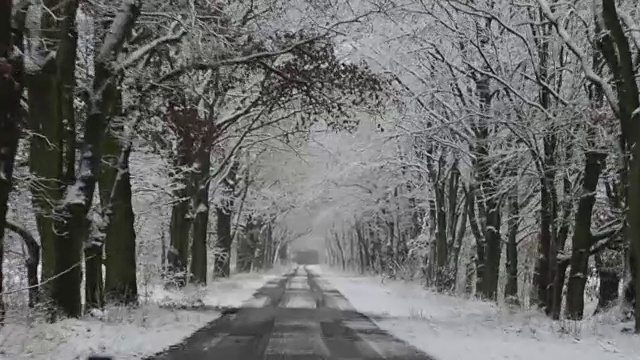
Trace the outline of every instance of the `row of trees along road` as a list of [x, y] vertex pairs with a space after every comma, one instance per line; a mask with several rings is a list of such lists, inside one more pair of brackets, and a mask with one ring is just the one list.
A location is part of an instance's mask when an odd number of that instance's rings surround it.
[[[336, 129], [350, 126], [348, 113], [355, 103], [374, 105], [384, 83], [364, 66], [342, 62], [336, 56], [332, 39], [342, 22], [315, 30], [305, 25], [290, 31], [270, 27], [288, 6], [280, 2], [143, 1], [139, 0], [111, 1], [45, 0], [41, 4], [27, 0], [14, 3], [10, 0], [0, 4], [0, 239], [6, 239], [6, 230], [14, 232], [26, 243], [29, 305], [45, 308], [52, 318], [77, 315], [108, 303], [135, 304], [139, 297], [136, 218], [132, 201], [132, 164], [145, 155], [167, 166], [168, 188], [153, 188], [154, 193], [170, 192], [169, 241], [163, 249], [166, 281], [178, 286], [206, 283], [209, 267], [217, 277], [229, 275], [232, 239], [251, 239], [254, 254], [242, 255], [244, 268], [271, 266], [280, 248], [273, 239], [273, 214], [267, 211], [251, 213], [251, 221], [239, 214], [251, 180], [251, 165], [260, 143], [306, 132], [311, 124], [323, 120]], [[35, 226], [30, 228], [7, 215], [8, 211], [20, 212], [23, 207], [34, 210]], [[214, 266], [207, 265], [208, 250], [215, 246]], [[212, 206], [215, 210], [215, 225], [208, 224]], [[3, 292], [5, 298], [26, 288]], [[6, 308], [0, 300], [0, 323]], [[20, 201], [25, 193], [31, 204]]]
[[[327, 159], [322, 179], [313, 185], [324, 189], [312, 203], [329, 205], [332, 209], [321, 214], [324, 220], [329, 257], [333, 263], [396, 276], [418, 276], [440, 291], [461, 291], [498, 301], [537, 307], [553, 318], [582, 319], [585, 311], [585, 291], [589, 278], [599, 281], [598, 311], [609, 309], [619, 298], [619, 288], [624, 279], [625, 302], [636, 307], [636, 331], [640, 331], [640, 303], [635, 301], [638, 289], [639, 223], [639, 124], [640, 115], [638, 87], [640, 39], [638, 31], [639, 15], [636, 1], [595, 1], [571, 3], [547, 0], [513, 1], [400, 1], [373, 18], [367, 37], [349, 36], [351, 56], [369, 62], [374, 70], [391, 74], [398, 107], [386, 107], [374, 147], [369, 139], [351, 147], [326, 138], [322, 144], [360, 153], [356, 158], [336, 164]], [[335, 192], [351, 194], [336, 197]]]

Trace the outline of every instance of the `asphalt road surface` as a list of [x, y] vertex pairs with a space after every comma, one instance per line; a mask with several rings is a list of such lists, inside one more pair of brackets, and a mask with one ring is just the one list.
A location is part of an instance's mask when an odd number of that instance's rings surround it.
[[244, 307], [217, 319], [195, 333], [181, 344], [173, 346], [167, 351], [148, 358], [146, 360], [256, 360], [261, 359], [274, 360], [278, 359], [303, 360], [336, 359], [397, 360], [432, 360], [434, 359], [380, 329], [367, 317], [355, 311], [344, 297], [327, 282], [304, 267], [299, 267], [281, 278], [270, 282], [256, 292]]

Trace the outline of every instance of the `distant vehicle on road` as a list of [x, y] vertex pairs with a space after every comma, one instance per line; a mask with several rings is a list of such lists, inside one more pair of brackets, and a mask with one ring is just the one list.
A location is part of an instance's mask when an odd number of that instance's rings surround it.
[[316, 250], [299, 250], [295, 252], [293, 260], [297, 263], [303, 265], [313, 265], [319, 263], [319, 252]]

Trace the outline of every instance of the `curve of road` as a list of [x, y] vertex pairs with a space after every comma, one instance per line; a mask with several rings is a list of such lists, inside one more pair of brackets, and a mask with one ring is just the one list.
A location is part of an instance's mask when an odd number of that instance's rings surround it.
[[433, 358], [378, 328], [371, 319], [355, 311], [344, 296], [337, 291], [325, 280], [306, 267], [297, 267], [279, 279], [269, 282], [255, 293], [252, 299], [235, 312], [226, 314], [199, 330], [183, 342], [144, 360], [204, 360], [222, 359], [256, 360], [261, 359], [274, 360], [279, 359], [302, 360], [337, 359], [396, 360], [433, 360]]

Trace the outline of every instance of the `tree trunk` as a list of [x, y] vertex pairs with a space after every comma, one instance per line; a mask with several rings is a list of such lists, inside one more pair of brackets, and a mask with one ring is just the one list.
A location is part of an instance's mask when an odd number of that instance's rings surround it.
[[[569, 263], [558, 258], [556, 253], [564, 252], [564, 250], [569, 232], [570, 224], [570, 217], [572, 213], [573, 202], [572, 183], [566, 174], [563, 180], [563, 212], [561, 220], [561, 224], [556, 237], [556, 248], [555, 265], [552, 274], [554, 274], [552, 288], [549, 293], [552, 297], [550, 302], [551, 306], [551, 315], [554, 320], [560, 320], [562, 304], [562, 298], [566, 277], [566, 271]], [[570, 142], [567, 146], [567, 152], [571, 153], [572, 146]], [[567, 155], [566, 159], [570, 159], [569, 155]]]
[[365, 271], [370, 269], [370, 258], [368, 250], [368, 246], [364, 237], [364, 229], [362, 224], [358, 221], [356, 221], [355, 228], [356, 239], [357, 239], [359, 245], [360, 251], [361, 272], [364, 273]]
[[618, 273], [615, 269], [607, 269], [609, 268], [598, 271], [599, 281], [599, 290], [598, 303], [596, 313], [608, 310], [615, 304], [619, 297], [619, 287], [621, 279]]
[[[43, 11], [42, 22], [42, 37], [46, 40], [48, 49], [55, 49], [56, 57], [41, 64], [41, 70], [26, 77], [29, 95], [28, 100], [31, 130], [38, 135], [31, 137], [29, 163], [32, 174], [39, 179], [31, 185], [32, 198], [36, 211], [36, 222], [42, 245], [42, 277], [49, 280], [54, 274], [56, 252], [55, 245], [57, 235], [53, 232], [54, 226], [53, 211], [61, 199], [65, 187], [72, 179], [68, 171], [74, 171], [73, 166], [66, 170], [63, 163], [64, 149], [68, 144], [75, 145], [75, 133], [70, 143], [66, 138], [70, 135], [64, 131], [65, 124], [75, 124], [74, 98], [75, 84], [75, 63], [77, 40], [77, 34], [75, 28], [75, 17], [79, 1], [68, 1], [64, 2], [52, 1], [48, 5], [54, 9], [51, 13]], [[48, 50], [40, 49], [45, 57]], [[75, 149], [72, 156], [75, 160]]]
[[[476, 240], [474, 247], [474, 252], [471, 256], [471, 260], [475, 267], [475, 271], [471, 272], [467, 271], [467, 275], [475, 276], [475, 282], [476, 292], [479, 292], [483, 287], [483, 283], [482, 281], [484, 277], [485, 267], [485, 239], [477, 220], [475, 209], [475, 187], [470, 185], [467, 193], [468, 201], [466, 204], [466, 210], [471, 230]], [[469, 294], [473, 292], [472, 279], [468, 277], [467, 289]]]
[[21, 51], [23, 50], [22, 33], [24, 22], [24, 14], [18, 18], [22, 19], [15, 28], [16, 32], [12, 32], [12, 15], [13, 5], [12, 1], [0, 2], [0, 100], [0, 148], [0, 326], [4, 324], [5, 314], [5, 308], [2, 296], [3, 292], [3, 272], [2, 268], [4, 253], [4, 238], [9, 195], [12, 189], [13, 172], [20, 133], [19, 123], [20, 119], [20, 99], [22, 95], [22, 69], [20, 55], [14, 53], [14, 47]]
[[[386, 221], [387, 237], [386, 247], [385, 252], [388, 266], [387, 267], [387, 273], [393, 278], [395, 278], [396, 265], [397, 243], [396, 236], [395, 225], [393, 221]], [[388, 212], [387, 216], [393, 219], [393, 214]], [[345, 257], [345, 263], [347, 260]]]
[[339, 260], [343, 271], [346, 270], [346, 261], [345, 256], [341, 242], [337, 232], [335, 232], [334, 235], [334, 239], [339, 253], [338, 254], [339, 258], [337, 259]]
[[199, 173], [196, 175], [198, 179], [196, 185], [197, 190], [194, 201], [195, 209], [193, 209], [195, 214], [193, 225], [193, 238], [192, 249], [191, 272], [191, 281], [196, 284], [204, 285], [207, 281], [207, 249], [209, 208], [209, 183], [208, 179], [210, 168], [210, 161], [209, 152], [200, 155], [200, 166]]
[[635, 290], [635, 307], [634, 311], [635, 321], [635, 332], [640, 334], [640, 301], [636, 300], [640, 298], [640, 261], [636, 261], [640, 258], [640, 221], [637, 220], [640, 219], [640, 146], [638, 146], [638, 140], [640, 140], [640, 126], [637, 125], [640, 120], [640, 114], [637, 114], [633, 120], [634, 124], [636, 137], [634, 144], [633, 157], [630, 165], [629, 178], [629, 208], [626, 221], [629, 225], [629, 238], [632, 255], [636, 260], [632, 262], [633, 268], [631, 269]]
[[586, 151], [586, 161], [583, 180], [583, 190], [579, 201], [575, 224], [575, 229], [572, 241], [572, 252], [570, 265], [570, 269], [566, 299], [566, 317], [569, 319], [577, 320], [582, 318], [584, 309], [584, 289], [588, 274], [588, 260], [590, 255], [591, 239], [591, 223], [592, 211], [595, 200], [595, 193], [597, 185], [606, 155], [607, 154], [595, 151]]
[[477, 272], [478, 268], [477, 263], [477, 258], [476, 260], [477, 254], [476, 245], [474, 244], [470, 253], [469, 258], [466, 269], [465, 278], [465, 293], [471, 296], [474, 291], [474, 286], [478, 284], [477, 279], [474, 283], [474, 276], [477, 276]]
[[[477, 276], [482, 285], [477, 288], [480, 296], [486, 299], [493, 300], [497, 300], [497, 291], [501, 250], [501, 237], [500, 233], [501, 221], [500, 206], [498, 197], [497, 186], [490, 169], [491, 165], [489, 158], [488, 148], [486, 142], [488, 139], [488, 129], [484, 126], [479, 132], [478, 141], [480, 142], [475, 151], [478, 157], [477, 166], [477, 180], [482, 186], [482, 198], [480, 201], [480, 209], [486, 209], [485, 217], [486, 227], [483, 235], [484, 243], [477, 247], [478, 257], [477, 256], [478, 267]], [[488, 92], [488, 83], [485, 85], [477, 85], [483, 88], [486, 86]]]
[[[43, 279], [51, 278], [54, 274], [54, 264], [55, 252], [53, 248], [54, 240], [52, 212], [54, 206], [61, 198], [63, 189], [61, 185], [62, 173], [62, 147], [63, 143], [62, 128], [58, 104], [59, 98], [56, 63], [53, 59], [41, 64], [41, 69], [37, 72], [29, 74], [26, 78], [26, 83], [28, 91], [29, 125], [30, 129], [35, 135], [30, 140], [29, 165], [31, 173], [37, 180], [31, 184], [31, 194], [34, 207], [36, 211], [36, 223], [42, 247], [42, 273]], [[51, 46], [57, 45], [57, 31], [59, 26], [48, 12], [44, 12], [41, 20], [43, 28], [48, 29], [42, 32], [43, 39]], [[58, 11], [56, 15], [65, 17], [69, 15]], [[46, 56], [45, 49], [40, 49]]]
[[271, 243], [271, 219], [268, 223], [264, 224], [261, 230], [261, 239], [260, 244], [261, 242], [260, 264], [262, 269], [269, 269], [268, 259], [269, 255], [268, 255], [271, 251], [272, 244]]
[[186, 276], [187, 266], [189, 258], [189, 236], [191, 221], [189, 212], [190, 208], [191, 184], [189, 179], [181, 179], [183, 188], [176, 191], [176, 202], [172, 207], [170, 229], [170, 247], [167, 253], [167, 261], [170, 280], [173, 284], [179, 287], [185, 286], [187, 281]]
[[462, 247], [462, 242], [464, 239], [467, 229], [467, 221], [468, 217], [466, 214], [466, 208], [468, 205], [469, 198], [465, 196], [464, 202], [464, 206], [461, 211], [463, 212], [458, 216], [459, 220], [458, 231], [454, 241], [453, 248], [453, 253], [451, 262], [452, 272], [452, 278], [455, 284], [457, 281], [459, 270], [460, 255]]
[[[458, 194], [460, 175], [458, 168], [458, 162], [457, 158], [451, 168], [447, 193], [448, 197], [448, 221], [449, 235], [450, 239], [447, 246], [451, 249], [448, 260], [447, 271], [448, 283], [445, 287], [450, 290], [455, 290], [457, 279], [459, 257], [462, 245], [462, 242], [466, 228], [467, 218], [466, 213], [466, 203], [462, 210], [462, 217], [458, 211]], [[467, 201], [466, 197], [463, 201]]]
[[239, 243], [238, 249], [237, 268], [241, 271], [245, 272], [250, 271], [252, 267], [256, 267], [258, 266], [256, 254], [259, 248], [259, 233], [262, 226], [261, 222], [258, 218], [248, 217], [245, 228], [244, 235], [238, 239]]
[[534, 271], [535, 275], [534, 281], [538, 290], [537, 298], [539, 307], [544, 310], [547, 315], [552, 314], [552, 296], [550, 290], [552, 286], [552, 269], [551, 265], [555, 260], [556, 254], [552, 254], [555, 247], [555, 228], [554, 223], [557, 211], [554, 196], [555, 170], [548, 167], [555, 166], [553, 158], [555, 151], [551, 149], [550, 141], [546, 139], [545, 151], [546, 157], [545, 172], [541, 178], [541, 189], [540, 236], [539, 249], [538, 247], [539, 258]]
[[174, 162], [175, 170], [174, 176], [178, 186], [174, 193], [175, 202], [172, 207], [170, 230], [170, 248], [167, 255], [168, 270], [171, 282], [178, 287], [185, 286], [188, 281], [189, 254], [192, 236], [192, 224], [195, 214], [190, 210], [195, 210], [192, 205], [195, 200], [197, 191], [197, 176], [194, 172], [193, 168], [197, 159], [198, 151], [196, 147], [196, 130], [201, 130], [198, 126], [200, 119], [195, 108], [189, 107], [184, 104], [178, 105], [170, 103], [167, 119], [172, 126], [178, 140]]
[[61, 7], [63, 14], [68, 14], [66, 19], [61, 23], [59, 35], [60, 40], [60, 45], [56, 53], [57, 71], [57, 77], [60, 95], [59, 102], [59, 113], [64, 148], [58, 150], [62, 153], [62, 175], [63, 185], [71, 185], [75, 179], [76, 145], [76, 114], [74, 104], [76, 97], [76, 78], [75, 74], [76, 68], [76, 56], [78, 35], [75, 20], [76, 15], [79, 4], [78, 0], [67, 1], [55, 0], [59, 3], [65, 3]]
[[238, 245], [237, 268], [239, 272], [249, 272], [253, 266], [255, 266], [254, 262], [256, 249], [253, 237], [248, 234], [243, 234], [238, 237]]
[[619, 287], [621, 280], [620, 274], [617, 269], [605, 265], [602, 259], [602, 254], [596, 254], [595, 256], [597, 272], [598, 272], [599, 284], [598, 303], [594, 314], [596, 314], [607, 311], [615, 304], [619, 297]]
[[84, 250], [85, 272], [85, 310], [96, 309], [100, 309], [104, 307], [104, 288], [102, 267], [103, 263], [103, 249], [102, 245], [93, 245], [86, 246]]
[[567, 269], [571, 263], [567, 261], [561, 261], [560, 259], [556, 259], [555, 277], [554, 278], [553, 291], [550, 295], [553, 297], [551, 301], [552, 307], [551, 315], [554, 320], [559, 320], [561, 312], [563, 291], [565, 286], [566, 280]]
[[495, 197], [487, 203], [487, 223], [486, 250], [486, 264], [482, 282], [483, 286], [481, 294], [485, 299], [497, 300], [497, 292], [501, 252], [502, 248], [501, 243], [502, 241], [500, 233], [501, 220], [500, 207], [496, 198], [497, 194], [492, 191], [492, 197]]
[[[357, 262], [358, 260], [357, 246], [356, 241], [353, 235], [353, 233], [346, 230], [345, 232], [345, 236], [348, 240], [349, 252], [349, 268], [353, 271], [357, 270], [358, 266]], [[401, 236], [400, 237], [400, 241], [402, 241]]]
[[61, 220], [55, 222], [55, 231], [59, 234], [64, 234], [55, 238], [54, 248], [58, 246], [65, 251], [56, 251], [54, 272], [56, 276], [52, 282], [51, 296], [57, 313], [71, 317], [77, 317], [81, 315], [81, 303], [80, 288], [82, 277], [80, 262], [81, 264], [84, 237], [87, 233], [87, 226], [86, 215], [88, 211], [84, 205], [87, 201], [80, 202], [72, 202], [66, 203], [55, 215]]
[[[221, 185], [222, 202], [216, 206], [217, 224], [217, 245], [218, 253], [215, 257], [214, 272], [214, 278], [221, 277], [228, 277], [230, 274], [230, 265], [231, 245], [233, 240], [231, 232], [232, 230], [232, 214], [234, 209], [237, 178], [237, 174], [239, 163], [235, 160], [230, 166], [229, 172], [222, 181]], [[265, 247], [265, 252], [264, 265], [270, 265], [273, 249]]]
[[[230, 275], [230, 262], [229, 256], [231, 248], [231, 215], [228, 209], [226, 209], [220, 206], [216, 206], [216, 229], [217, 239], [216, 250], [214, 258], [214, 278], [227, 277]], [[263, 249], [262, 263], [266, 265], [268, 261], [268, 244], [264, 244], [267, 245]]]
[[55, 212], [57, 217], [54, 225], [57, 234], [54, 248], [65, 251], [56, 251], [55, 264], [55, 272], [57, 276], [52, 283], [52, 297], [55, 305], [65, 316], [76, 317], [81, 313], [80, 289], [81, 279], [81, 251], [83, 243], [87, 236], [87, 215], [92, 203], [96, 182], [96, 177], [101, 159], [101, 143], [110, 119], [103, 108], [104, 90], [108, 83], [112, 81], [111, 64], [134, 25], [140, 10], [139, 3], [131, 0], [125, 3], [125, 7], [115, 18], [101, 48], [97, 53], [95, 73], [90, 99], [96, 99], [89, 102], [79, 169], [74, 183], [66, 189], [62, 204]]
[[[630, 258], [632, 281], [635, 286], [636, 300], [640, 295], [640, 260], [640, 228], [640, 166], [640, 123], [640, 114], [637, 110], [640, 106], [640, 99], [638, 87], [636, 80], [638, 74], [633, 60], [633, 56], [629, 41], [620, 21], [616, 6], [616, 2], [603, 0], [602, 4], [605, 29], [600, 49], [612, 74], [617, 92], [618, 110], [616, 114], [620, 123], [620, 148], [623, 154], [623, 164], [620, 170], [623, 186], [622, 195], [627, 201], [628, 209], [625, 215], [625, 234], [629, 242], [631, 253]], [[635, 332], [640, 334], [640, 301], [635, 301]]]
[[22, 226], [7, 220], [6, 223], [6, 228], [18, 234], [23, 240], [28, 252], [28, 256], [26, 260], [27, 276], [29, 291], [28, 289], [29, 297], [29, 307], [34, 307], [37, 301], [39, 301], [38, 280], [38, 270], [40, 259], [40, 246], [34, 237], [26, 228]]
[[[85, 246], [84, 252], [85, 260], [85, 293], [86, 309], [97, 308], [102, 308], [105, 304], [103, 265], [105, 264], [104, 259], [104, 241], [95, 241]], [[102, 145], [102, 160], [98, 168], [98, 173], [99, 197], [103, 211], [108, 211], [112, 212], [117, 210], [110, 207], [110, 202], [111, 190], [116, 177], [116, 167], [117, 159], [113, 159], [119, 155], [113, 153], [116, 141], [112, 129], [108, 129], [105, 134], [105, 138]], [[120, 115], [119, 95], [114, 84], [109, 84], [104, 91], [104, 104], [103, 108], [107, 117], [111, 117]], [[108, 230], [104, 235], [107, 242], [111, 241]], [[111, 127], [116, 126], [113, 123]]]
[[[81, 257], [80, 246], [70, 246], [57, 249], [56, 244], [63, 243], [60, 238], [66, 236], [53, 230], [57, 227], [55, 223], [63, 220], [54, 218], [53, 213], [62, 198], [65, 182], [63, 159], [65, 140], [64, 123], [75, 123], [73, 105], [75, 86], [75, 63], [77, 40], [75, 28], [75, 19], [79, 1], [70, 1], [58, 4], [54, 14], [57, 18], [44, 11], [42, 21], [43, 37], [56, 52], [56, 59], [45, 64], [39, 72], [28, 77], [29, 107], [32, 130], [39, 135], [32, 138], [30, 153], [30, 165], [32, 173], [40, 179], [31, 189], [34, 205], [40, 214], [35, 215], [40, 236], [42, 249], [42, 274], [45, 279], [56, 276], [74, 266], [64, 267], [56, 265], [57, 259], [65, 260], [77, 252], [77, 256], [71, 260], [76, 267], [50, 283], [46, 292], [62, 310], [72, 316], [80, 315], [80, 288], [68, 295], [63, 295], [61, 289], [56, 289], [56, 284], [61, 285], [60, 278], [73, 279], [80, 274], [79, 262]], [[77, 298], [65, 303], [62, 298], [72, 299], [77, 293]], [[69, 303], [77, 301], [77, 306]]]
[[518, 264], [517, 239], [520, 217], [519, 212], [518, 187], [516, 186], [509, 198], [508, 202], [509, 212], [508, 226], [507, 249], [506, 270], [507, 280], [504, 292], [505, 299], [508, 303], [516, 305], [519, 304], [518, 295]]
[[444, 157], [441, 156], [438, 165], [438, 173], [434, 179], [436, 215], [436, 243], [435, 247], [436, 257], [435, 255], [436, 264], [435, 274], [436, 280], [436, 291], [443, 292], [448, 289], [449, 282], [447, 269], [448, 263], [448, 257], [447, 228], [447, 214], [445, 200], [446, 195], [445, 184], [441, 177], [444, 171]]
[[[232, 213], [228, 206], [220, 205], [216, 207], [217, 246], [218, 250], [215, 257], [214, 270], [214, 278], [227, 277], [230, 275], [230, 263], [231, 241], [231, 223]], [[266, 265], [269, 261], [270, 247], [266, 247], [264, 264]]]
[[[105, 275], [104, 294], [106, 299], [109, 303], [129, 305], [136, 304], [138, 299], [137, 284], [135, 217], [132, 206], [132, 195], [129, 164], [130, 148], [123, 143], [124, 127], [120, 124], [112, 124], [103, 142], [104, 160], [101, 165], [101, 170], [99, 181], [100, 198], [104, 210], [109, 214], [107, 222], [106, 236], [104, 248], [105, 258]], [[115, 86], [108, 89], [105, 102], [111, 105], [109, 113], [115, 116], [120, 113], [120, 94]]]
[[[480, 226], [483, 230], [484, 246], [478, 246], [478, 254], [482, 251], [482, 257], [478, 256], [478, 261], [483, 261], [483, 269], [476, 274], [481, 277], [482, 285], [478, 290], [482, 297], [491, 300], [496, 300], [497, 296], [500, 260], [501, 254], [501, 237], [500, 233], [501, 223], [500, 195], [498, 191], [498, 184], [495, 176], [492, 171], [493, 162], [490, 157], [489, 144], [491, 130], [486, 118], [490, 117], [492, 96], [490, 87], [491, 77], [484, 74], [476, 74], [475, 85], [476, 94], [479, 100], [479, 111], [481, 115], [476, 119], [474, 127], [475, 139], [475, 144], [473, 145], [475, 176], [477, 183], [477, 188], [482, 192], [482, 197], [478, 201], [479, 208], [484, 214], [486, 226]], [[491, 19], [485, 19], [485, 25], [478, 28], [478, 37], [482, 47], [490, 46], [490, 38], [489, 33], [491, 26]], [[489, 72], [486, 63], [483, 67]]]
[[[555, 242], [555, 222], [557, 215], [557, 209], [555, 183], [557, 130], [550, 125], [545, 127], [543, 139], [543, 155], [540, 168], [540, 194], [541, 198], [540, 209], [540, 229], [538, 251], [538, 258], [534, 272], [534, 285], [537, 290], [537, 305], [548, 315], [552, 313], [553, 280], [555, 276], [556, 266], [557, 246]], [[531, 25], [532, 30], [536, 36], [536, 45], [538, 52], [538, 71], [541, 82], [550, 83], [550, 56], [549, 41], [552, 29], [551, 24], [545, 23], [541, 25]], [[539, 87], [538, 102], [543, 109], [549, 109], [551, 105], [551, 93], [547, 87]]]
[[[63, 141], [62, 124], [58, 116], [58, 105], [59, 95], [54, 64], [50, 61], [41, 72], [28, 76], [26, 82], [28, 90], [29, 126], [31, 130], [36, 135], [30, 138], [29, 161], [30, 172], [37, 180], [30, 183], [30, 187], [38, 232], [42, 249], [42, 276], [44, 280], [52, 278], [55, 274], [55, 262], [56, 252], [54, 247], [55, 239], [53, 212], [54, 207], [61, 199], [63, 190], [62, 183], [62, 151]], [[45, 293], [50, 297], [49, 290], [45, 289]], [[46, 288], [50, 287], [51, 283], [47, 283]]]

